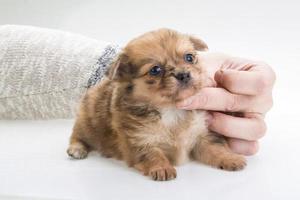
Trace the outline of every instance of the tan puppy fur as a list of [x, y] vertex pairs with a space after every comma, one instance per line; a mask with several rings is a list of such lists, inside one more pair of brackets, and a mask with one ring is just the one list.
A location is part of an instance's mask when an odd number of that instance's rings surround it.
[[169, 180], [176, 177], [175, 165], [181, 164], [191, 159], [225, 170], [240, 170], [247, 164], [242, 156], [232, 153], [225, 139], [221, 136], [208, 131], [205, 121], [207, 112], [198, 110], [188, 111], [176, 109], [175, 103], [194, 94], [203, 87], [205, 72], [201, 67], [197, 58], [197, 51], [204, 51], [208, 48], [205, 43], [199, 39], [167, 29], [159, 29], [159, 30], [147, 33], [131, 41], [111, 66], [105, 78], [100, 83], [89, 90], [83, 99], [80, 108], [70, 141], [70, 145], [67, 151], [70, 156], [79, 159], [85, 158], [90, 150], [97, 150], [107, 157], [112, 157], [126, 161], [130, 167], [134, 167], [155, 180]]

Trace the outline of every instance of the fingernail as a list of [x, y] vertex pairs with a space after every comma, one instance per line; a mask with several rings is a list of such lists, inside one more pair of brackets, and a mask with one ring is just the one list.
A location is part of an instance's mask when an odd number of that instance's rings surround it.
[[192, 104], [193, 100], [193, 98], [189, 98], [176, 104], [177, 107], [180, 108], [185, 108]]
[[214, 77], [216, 81], [220, 84], [222, 84], [223, 80], [223, 76], [225, 71], [224, 69], [222, 69], [218, 70], [215, 74], [215, 77]]

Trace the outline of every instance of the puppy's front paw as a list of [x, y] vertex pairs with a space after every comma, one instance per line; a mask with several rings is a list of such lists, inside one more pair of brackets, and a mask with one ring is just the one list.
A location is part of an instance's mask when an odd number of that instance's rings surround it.
[[247, 165], [246, 160], [243, 156], [237, 155], [229, 157], [228, 157], [220, 162], [219, 166], [217, 167], [220, 169], [231, 171], [236, 171], [244, 169], [246, 166]]
[[160, 181], [167, 181], [173, 179], [175, 179], [177, 175], [176, 169], [172, 166], [171, 165], [168, 165], [164, 166], [156, 166], [152, 167], [149, 171], [149, 174], [153, 180]]
[[83, 159], [87, 157], [88, 153], [87, 149], [84, 147], [80, 145], [70, 145], [67, 151], [68, 155], [72, 157], [72, 158], [79, 159]]

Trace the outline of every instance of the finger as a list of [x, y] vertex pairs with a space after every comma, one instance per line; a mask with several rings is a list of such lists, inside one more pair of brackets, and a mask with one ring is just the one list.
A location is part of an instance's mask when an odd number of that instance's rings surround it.
[[201, 109], [218, 111], [231, 112], [253, 112], [262, 113], [267, 111], [272, 105], [272, 95], [264, 96], [258, 96], [260, 97], [253, 96], [239, 95], [233, 94], [222, 88], [203, 88], [200, 92], [195, 95], [176, 104], [177, 107], [181, 109], [191, 110], [194, 109]]
[[275, 74], [272, 69], [266, 66], [260, 67], [256, 66], [250, 70], [244, 71], [229, 69], [224, 69], [218, 70], [215, 74], [215, 81], [221, 86], [233, 93], [239, 94], [250, 95], [255, 95], [262, 94], [266, 92], [271, 91], [274, 84], [275, 78]]
[[215, 73], [215, 79], [219, 86], [221, 86], [233, 93], [239, 94], [254, 95], [260, 93], [261, 85], [264, 80], [260, 73], [256, 72], [243, 71], [231, 70], [220, 70]]
[[259, 149], [259, 145], [258, 141], [249, 141], [238, 139], [232, 138], [228, 138], [227, 140], [230, 148], [236, 153], [241, 154], [248, 156], [253, 155], [257, 153]]
[[212, 118], [210, 120], [209, 129], [213, 131], [228, 137], [233, 138], [241, 139], [250, 141], [254, 141], [259, 139], [264, 136], [264, 135], [266, 131], [266, 125], [263, 119], [263, 118], [258, 117], [248, 118], [244, 118], [236, 117], [217, 112], [214, 112], [210, 114], [212, 114]]
[[268, 111], [273, 105], [272, 94], [268, 94], [257, 96], [253, 96], [239, 95], [233, 94], [222, 88], [203, 88], [200, 92], [195, 95], [176, 104], [177, 108], [189, 110], [196, 109], [201, 109], [217, 111], [232, 112], [245, 112], [264, 113]]

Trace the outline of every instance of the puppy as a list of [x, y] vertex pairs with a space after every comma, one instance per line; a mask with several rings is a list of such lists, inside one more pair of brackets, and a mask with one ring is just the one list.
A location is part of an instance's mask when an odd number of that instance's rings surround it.
[[90, 89], [82, 100], [67, 152], [72, 157], [78, 159], [85, 158], [90, 150], [96, 150], [104, 156], [124, 160], [129, 166], [137, 169], [154, 180], [164, 181], [176, 178], [176, 171], [173, 165], [179, 165], [191, 159], [225, 170], [239, 170], [245, 167], [246, 161], [243, 157], [232, 152], [229, 148], [225, 138], [209, 131], [206, 124], [206, 111], [197, 110], [189, 111], [176, 109], [175, 103], [198, 92], [204, 86], [205, 71], [201, 66], [197, 56], [197, 51], [207, 51], [207, 45], [199, 39], [167, 29], [160, 29], [145, 34], [129, 42], [122, 52], [111, 66], [104, 79], [96, 86]]

